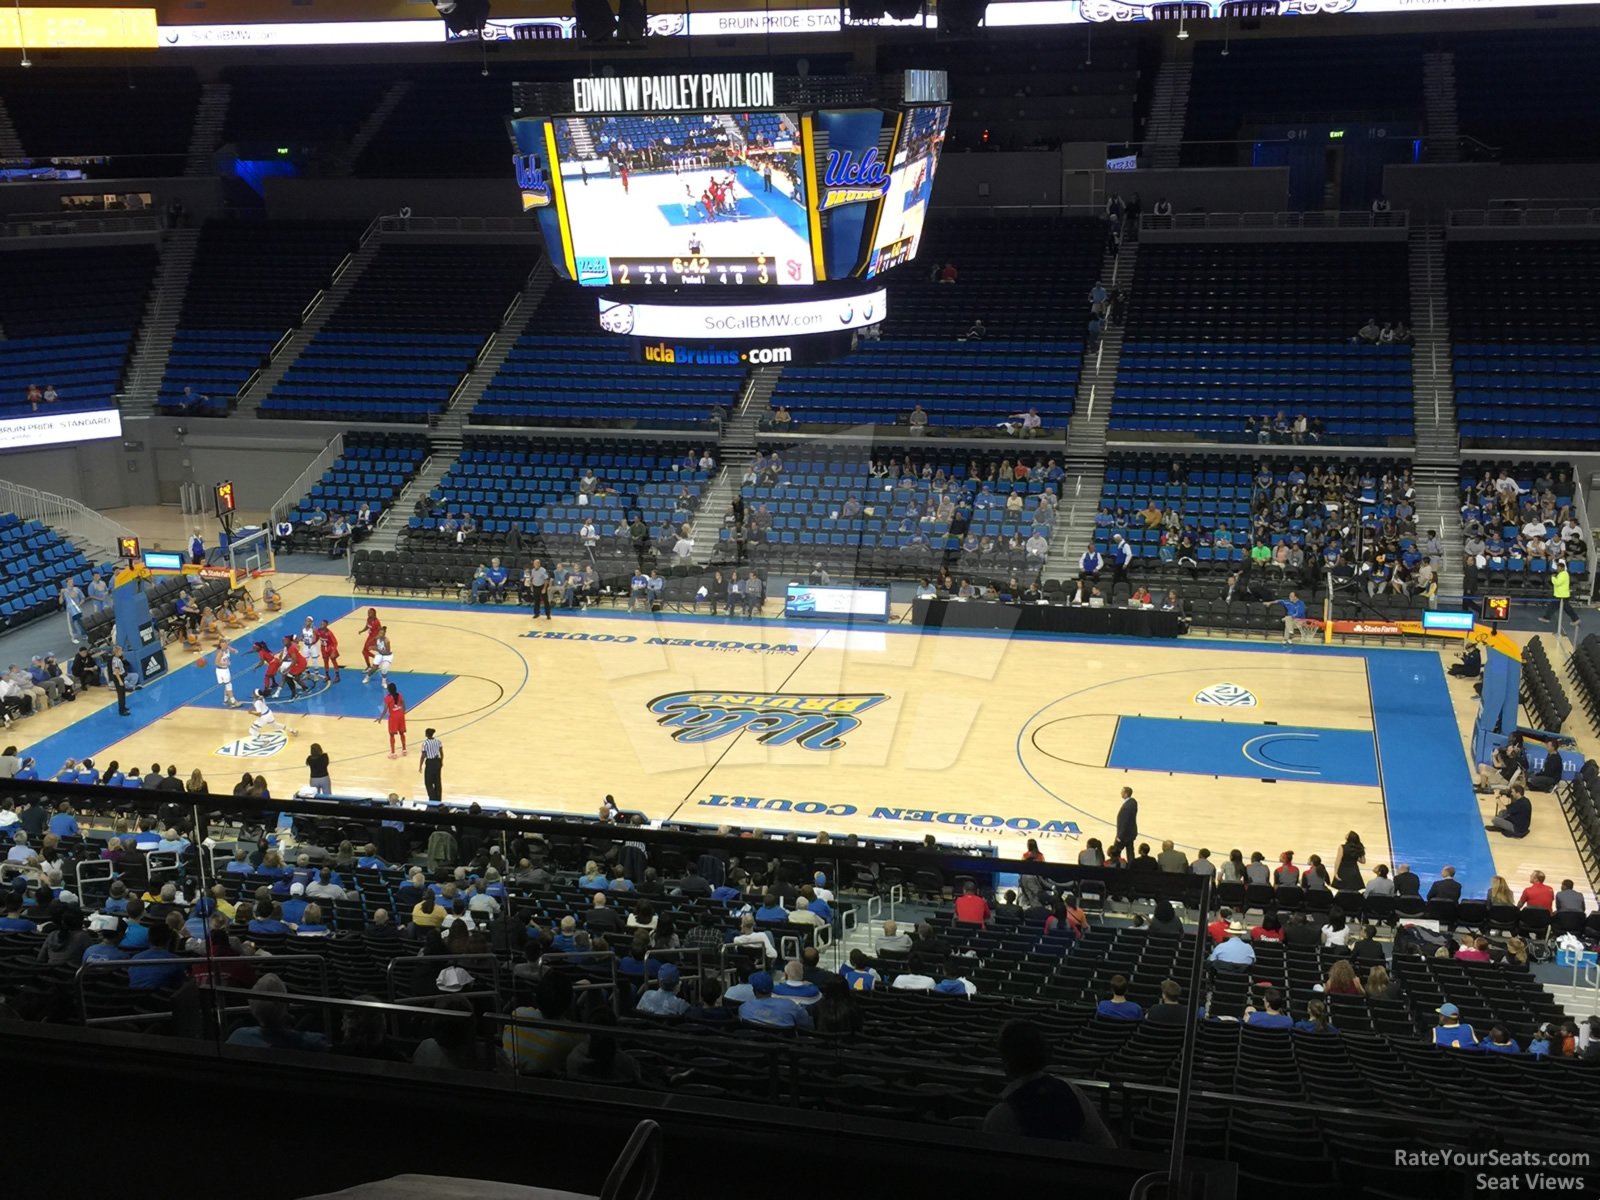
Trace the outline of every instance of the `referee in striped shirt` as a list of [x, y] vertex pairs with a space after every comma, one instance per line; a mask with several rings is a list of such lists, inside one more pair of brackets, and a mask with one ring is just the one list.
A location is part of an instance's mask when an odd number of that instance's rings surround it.
[[437, 803], [442, 802], [442, 780], [443, 748], [434, 728], [427, 728], [421, 748], [419, 762], [419, 772], [423, 774], [426, 791], [430, 802]]

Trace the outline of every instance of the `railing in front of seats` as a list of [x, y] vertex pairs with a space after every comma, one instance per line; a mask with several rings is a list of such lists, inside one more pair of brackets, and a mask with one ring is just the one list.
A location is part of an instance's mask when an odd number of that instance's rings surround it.
[[1140, 214], [1140, 231], [1172, 231], [1333, 230], [1383, 229], [1388, 230], [1406, 230], [1409, 226], [1409, 214], [1399, 210], [1377, 213], [1367, 210], [1349, 211], [1213, 212], [1175, 212], [1169, 215]]

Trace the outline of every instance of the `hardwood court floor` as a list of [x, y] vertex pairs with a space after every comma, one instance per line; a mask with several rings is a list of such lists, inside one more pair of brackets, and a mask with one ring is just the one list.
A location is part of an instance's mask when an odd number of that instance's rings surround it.
[[[1361, 832], [1371, 865], [1403, 855], [1428, 875], [1430, 835], [1389, 836], [1404, 825], [1390, 808], [1409, 804], [1412, 831], [1429, 820], [1425, 787], [1395, 795], [1396, 738], [1378, 737], [1379, 776], [1364, 745], [1378, 732], [1370, 660], [1361, 653], [1212, 640], [1173, 644], [921, 633], [893, 627], [824, 628], [772, 618], [758, 622], [606, 613], [533, 621], [525, 610], [350, 597], [336, 579], [309, 575], [275, 580], [288, 602], [283, 616], [235, 636], [242, 651], [258, 635], [276, 641], [307, 616], [333, 618], [347, 669], [342, 682], [309, 699], [273, 705], [298, 737], [265, 757], [238, 757], [251, 716], [222, 708], [212, 674], [173, 648], [171, 674], [133, 696], [134, 718], [118, 719], [105, 696], [50, 711], [23, 726], [43, 767], [52, 772], [66, 756], [202, 767], [215, 790], [226, 791], [245, 769], [264, 775], [276, 796], [304, 785], [307, 745], [317, 741], [332, 755], [334, 788], [349, 794], [422, 794], [415, 749], [426, 726], [437, 726], [447, 748], [446, 793], [449, 799], [588, 815], [606, 792], [648, 816], [759, 828], [995, 842], [1014, 853], [1033, 835], [1053, 860], [1073, 860], [1089, 835], [1110, 844], [1121, 786], [1132, 785], [1140, 801], [1140, 840], [1209, 847], [1220, 862], [1230, 848], [1321, 855], [1330, 866], [1347, 829]], [[411, 757], [390, 760], [377, 682], [359, 683], [361, 625], [370, 604], [390, 626], [397, 679], [410, 704]], [[1536, 836], [1520, 844], [1477, 834], [1484, 872], [1499, 870], [1519, 885], [1534, 866], [1583, 880], [1566, 826], [1541, 797]], [[1470, 719], [1470, 691], [1455, 682], [1438, 703], [1446, 722]], [[1466, 756], [1454, 738], [1435, 763], [1440, 778], [1465, 779]], [[241, 700], [260, 677], [244, 652], [234, 660]], [[1472, 842], [1473, 815], [1448, 817], [1454, 845]], [[1385, 651], [1388, 663], [1439, 662], [1436, 651]], [[1319, 736], [1336, 749], [1302, 760]]]

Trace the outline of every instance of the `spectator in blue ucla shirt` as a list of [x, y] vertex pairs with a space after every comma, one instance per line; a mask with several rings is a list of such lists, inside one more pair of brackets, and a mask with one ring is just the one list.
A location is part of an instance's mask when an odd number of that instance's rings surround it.
[[1109, 981], [1112, 994], [1110, 999], [1098, 1001], [1096, 1012], [1098, 1016], [1126, 1020], [1140, 1020], [1143, 1015], [1142, 1006], [1129, 1000], [1126, 995], [1128, 980], [1125, 975], [1117, 974]]
[[777, 897], [770, 893], [763, 895], [761, 907], [757, 909], [754, 915], [757, 921], [788, 922], [790, 913], [782, 907]]
[[751, 997], [740, 1004], [738, 1018], [742, 1023], [766, 1027], [811, 1029], [813, 1024], [808, 1009], [789, 999], [775, 997], [773, 993], [773, 978], [769, 972], [760, 971], [750, 975], [749, 984]]
[[63, 801], [56, 812], [49, 819], [49, 831], [59, 837], [75, 837], [79, 835], [80, 829], [70, 802]]

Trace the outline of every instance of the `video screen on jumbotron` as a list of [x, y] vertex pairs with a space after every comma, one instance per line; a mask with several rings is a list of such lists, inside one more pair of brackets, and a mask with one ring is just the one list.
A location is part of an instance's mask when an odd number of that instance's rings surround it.
[[909, 260], [917, 254], [932, 191], [933, 178], [941, 155], [948, 125], [950, 109], [944, 105], [911, 108], [905, 115], [871, 253], [865, 274], [870, 278]]
[[815, 282], [805, 201], [798, 117], [791, 112], [564, 116], [553, 120], [577, 282], [587, 285], [675, 286], [684, 283], [803, 285]]

